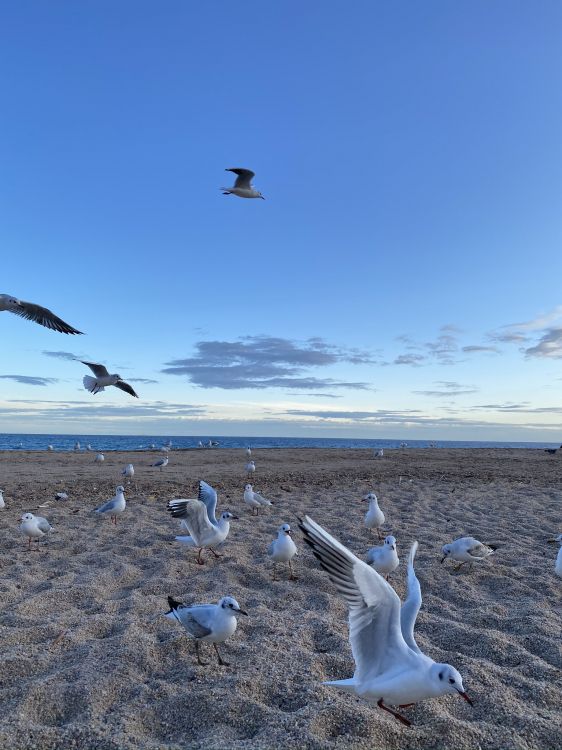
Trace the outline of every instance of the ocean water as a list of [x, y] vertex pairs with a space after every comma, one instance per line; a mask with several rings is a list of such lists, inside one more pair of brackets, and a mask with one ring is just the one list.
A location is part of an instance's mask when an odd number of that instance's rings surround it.
[[[47, 450], [48, 445], [52, 445], [55, 451], [72, 451], [77, 441], [84, 450], [89, 445], [93, 451], [136, 451], [147, 450], [153, 445], [159, 448], [171, 441], [171, 450], [184, 449], [195, 449], [199, 447], [199, 443], [208, 444], [210, 440], [217, 443], [213, 449], [230, 448], [243, 448], [250, 446], [257, 449], [270, 448], [381, 448], [389, 449], [400, 447], [402, 441], [394, 439], [303, 438], [275, 437], [262, 437], [186, 436], [166, 438], [161, 436], [88, 435], [6, 434], [0, 434], [0, 450]], [[413, 448], [542, 448], [551, 447], [558, 448], [561, 443], [525, 442], [453, 441], [405, 440], [406, 446]]]

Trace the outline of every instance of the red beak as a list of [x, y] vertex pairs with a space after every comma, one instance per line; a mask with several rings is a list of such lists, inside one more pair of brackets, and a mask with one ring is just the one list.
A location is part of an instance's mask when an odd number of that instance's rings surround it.
[[473, 702], [469, 697], [467, 693], [465, 692], [458, 691], [459, 695], [470, 705], [473, 706]]

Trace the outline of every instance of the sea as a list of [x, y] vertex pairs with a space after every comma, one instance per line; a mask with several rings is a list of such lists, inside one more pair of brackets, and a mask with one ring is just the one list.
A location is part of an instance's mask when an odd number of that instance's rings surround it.
[[327, 438], [304, 437], [296, 438], [287, 437], [217, 436], [171, 436], [92, 435], [74, 434], [65, 435], [33, 434], [0, 434], [0, 450], [5, 451], [17, 450], [36, 451], [43, 451], [52, 446], [54, 451], [74, 451], [79, 443], [79, 450], [112, 451], [144, 451], [168, 446], [170, 450], [182, 450], [202, 448], [223, 449], [234, 449], [250, 447], [255, 449], [276, 448], [336, 448], [391, 449], [403, 447], [420, 448], [508, 448], [523, 449], [558, 448], [561, 443], [537, 442], [452, 441], [448, 440], [418, 440]]

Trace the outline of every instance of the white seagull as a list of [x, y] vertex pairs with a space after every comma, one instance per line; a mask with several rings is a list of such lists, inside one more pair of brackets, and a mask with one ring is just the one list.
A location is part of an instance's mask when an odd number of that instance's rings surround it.
[[21, 533], [28, 537], [28, 549], [31, 549], [31, 543], [32, 539], [37, 539], [38, 541], [47, 534], [52, 531], [52, 527], [46, 519], [39, 516], [35, 516], [31, 513], [25, 513], [21, 518], [20, 529]]
[[132, 479], [134, 476], [134, 468], [133, 464], [130, 463], [125, 466], [121, 472], [122, 476], [127, 477], [125, 478]]
[[126, 506], [126, 502], [124, 494], [124, 487], [120, 485], [116, 487], [116, 493], [114, 497], [95, 510], [96, 513], [104, 515], [109, 513], [111, 516], [111, 522], [117, 525], [117, 515], [125, 511]]
[[381, 449], [374, 449], [373, 453], [375, 458], [380, 458], [384, 457], [384, 451], [381, 447]]
[[[561, 546], [558, 552], [555, 564], [555, 574], [562, 578], [562, 546]], [[562, 545], [562, 534], [561, 534], [556, 537], [547, 541], [551, 543], [558, 543]]]
[[82, 335], [82, 332], [74, 328], [65, 322], [48, 309], [32, 303], [20, 300], [10, 295], [4, 294], [0, 294], [0, 311], [8, 311], [26, 319], [33, 321], [47, 328], [61, 333], [75, 335]]
[[81, 362], [90, 368], [96, 377], [84, 376], [83, 381], [85, 389], [94, 394], [105, 391], [105, 387], [114, 386], [134, 397], [139, 398], [134, 390], [129, 384], [122, 380], [121, 376], [117, 374], [110, 374], [104, 365], [82, 361]]
[[66, 501], [68, 498], [68, 494], [65, 492], [57, 492], [55, 495], [55, 500], [60, 501]]
[[255, 471], [256, 469], [254, 460], [250, 460], [246, 465], [245, 469], [248, 476], [248, 477], [252, 475]]
[[54, 447], [51, 443], [49, 446], [48, 444], [47, 450], [50, 451], [54, 451]]
[[169, 461], [169, 460], [168, 456], [165, 457], [160, 459], [151, 465], [153, 467], [158, 467], [161, 471], [168, 465]]
[[105, 458], [104, 454], [102, 453], [98, 453], [100, 454], [97, 454], [94, 460], [94, 461], [96, 464], [100, 464], [104, 462]]
[[372, 548], [367, 552], [366, 559], [367, 564], [371, 565], [380, 575], [384, 575], [387, 582], [389, 575], [399, 566], [399, 560], [396, 549], [396, 538], [390, 535], [385, 538], [383, 545]]
[[277, 534], [277, 538], [272, 541], [267, 550], [267, 554], [273, 562], [273, 580], [276, 580], [275, 575], [275, 564], [278, 562], [285, 562], [289, 564], [290, 580], [298, 580], [294, 574], [292, 566], [292, 560], [294, 556], [298, 554], [296, 545], [292, 538], [292, 532], [289, 523], [284, 523], [279, 528]]
[[385, 521], [385, 516], [378, 504], [378, 500], [376, 494], [372, 492], [370, 492], [362, 498], [362, 502], [369, 502], [369, 509], [365, 516], [365, 525], [369, 530], [376, 529], [380, 540], [382, 538], [380, 530]]
[[253, 187], [252, 183], [255, 173], [249, 169], [241, 168], [228, 168], [224, 171], [230, 171], [237, 175], [234, 186], [230, 188], [225, 187], [221, 188], [224, 195], [234, 194], [239, 197], [246, 198], [260, 198], [265, 200], [263, 195]]
[[3, 495], [3, 490], [0, 490], [0, 509], [4, 509], [5, 507], [5, 501]]
[[255, 492], [252, 485], [248, 483], [245, 487], [243, 499], [252, 509], [252, 514], [254, 515], [253, 511], [256, 510], [255, 515], [259, 515], [259, 508], [263, 506], [271, 506], [272, 502], [265, 498], [259, 493]]
[[251, 448], [248, 445], [245, 452], [247, 457], [250, 458], [252, 454]]
[[175, 619], [195, 641], [196, 654], [198, 664], [205, 666], [206, 662], [201, 661], [199, 649], [199, 641], [207, 641], [213, 643], [220, 665], [226, 666], [230, 664], [222, 659], [218, 649], [218, 643], [222, 643], [236, 631], [237, 625], [236, 614], [242, 614], [247, 616], [247, 612], [241, 609], [237, 601], [231, 596], [222, 597], [216, 605], [209, 604], [189, 606], [181, 603], [168, 596], [168, 603], [171, 609], [164, 615], [170, 619]]
[[216, 526], [209, 521], [207, 507], [202, 501], [194, 499], [177, 499], [168, 502], [168, 509], [174, 518], [184, 519], [182, 525], [190, 532], [190, 536], [176, 536], [175, 540], [192, 548], [198, 548], [198, 553], [196, 561], [200, 566], [204, 564], [201, 555], [203, 549], [209, 549], [216, 558], [222, 556], [215, 552], [214, 548], [223, 542], [228, 535], [230, 528], [230, 520], [238, 518], [227, 511], [222, 513]]
[[463, 564], [481, 561], [493, 554], [495, 550], [490, 546], [484, 544], [472, 537], [463, 537], [443, 546], [442, 551], [443, 556], [440, 563], [442, 563], [448, 558], [460, 563], [453, 569], [458, 570]]
[[375, 570], [359, 559], [315, 522], [307, 516], [299, 523], [306, 541], [312, 548], [314, 554], [348, 604], [349, 610], [349, 637], [355, 664], [354, 676], [350, 679], [324, 682], [324, 684], [356, 694], [392, 714], [397, 719], [408, 726], [412, 723], [404, 716], [390, 708], [388, 703], [402, 708], [419, 701], [448, 694], [458, 694], [472, 704], [464, 689], [461, 676], [455, 668], [447, 664], [436, 663], [420, 651], [413, 637], [413, 629], [421, 601], [421, 591], [412, 565], [418, 542], [411, 546], [408, 568], [408, 596], [401, 609], [399, 597], [394, 590]]

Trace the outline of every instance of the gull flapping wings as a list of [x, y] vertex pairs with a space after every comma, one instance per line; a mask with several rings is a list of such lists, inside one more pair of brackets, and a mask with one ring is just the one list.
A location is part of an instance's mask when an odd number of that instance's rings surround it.
[[217, 526], [218, 524], [216, 518], [217, 492], [207, 483], [201, 480], [199, 483], [198, 498], [199, 501], [203, 502], [206, 507], [208, 519], [212, 525]]
[[408, 646], [417, 653], [422, 654], [415, 640], [414, 633], [415, 624], [422, 602], [421, 588], [414, 570], [414, 560], [418, 545], [417, 541], [412, 544], [409, 555], [407, 574], [407, 596], [401, 607], [400, 618], [400, 622], [402, 635]]
[[400, 599], [392, 587], [372, 568], [358, 558], [306, 515], [299, 523], [306, 542], [312, 549], [315, 556], [349, 605], [349, 637], [356, 666], [354, 680], [361, 682], [394, 670], [398, 664], [403, 668], [410, 660], [415, 661], [418, 657], [408, 646], [402, 635], [400, 624]]
[[74, 335], [83, 335], [82, 332], [69, 325], [47, 308], [6, 295], [0, 295], [4, 302], [3, 308], [21, 317], [39, 324], [49, 329], [62, 333]]
[[255, 177], [255, 173], [249, 169], [241, 168], [228, 168], [224, 171], [229, 171], [235, 173], [237, 176], [234, 187], [237, 188], [251, 189], [251, 180]]
[[132, 396], [138, 398], [138, 396], [132, 387], [127, 383], [125, 381], [119, 380], [114, 385], [118, 388]]
[[182, 518], [184, 524], [197, 544], [208, 536], [209, 532], [214, 533], [216, 530], [211, 523], [207, 515], [207, 509], [204, 503], [195, 499], [180, 499], [168, 501], [168, 509], [174, 518]]
[[84, 361], [81, 361], [81, 363], [89, 367], [96, 377], [100, 378], [109, 376], [109, 373], [106, 367], [100, 364], [96, 363], [92, 363]]

